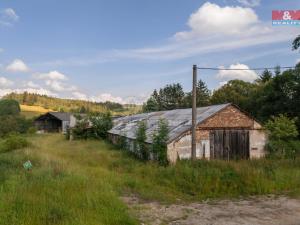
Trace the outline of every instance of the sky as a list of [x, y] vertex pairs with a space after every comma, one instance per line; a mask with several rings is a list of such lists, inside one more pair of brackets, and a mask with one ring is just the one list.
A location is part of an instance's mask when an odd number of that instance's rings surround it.
[[[193, 0], [84, 0], [0, 0], [0, 96], [13, 92], [21, 92], [25, 91], [65, 98], [83, 99], [94, 101], [112, 101], [122, 103], [141, 103], [147, 99], [154, 89], [158, 89], [168, 84], [180, 82], [185, 91], [190, 91], [192, 86], [192, 64], [202, 67], [243, 68], [286, 66], [294, 66], [300, 59], [300, 52], [290, 50], [292, 41], [300, 32], [300, 27], [284, 26], [271, 26], [271, 10], [300, 10], [300, 0], [213, 0], [209, 1]], [[232, 78], [253, 82], [260, 73], [253, 71], [207, 71], [199, 70], [198, 77], [204, 81], [210, 90], [215, 90]]]

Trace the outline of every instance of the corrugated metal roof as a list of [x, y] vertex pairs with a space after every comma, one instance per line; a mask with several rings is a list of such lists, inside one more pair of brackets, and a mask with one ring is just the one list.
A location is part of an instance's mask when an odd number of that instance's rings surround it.
[[70, 121], [71, 113], [61, 112], [50, 112], [48, 113], [54, 116], [60, 120], [63, 121]]
[[[160, 119], [164, 119], [168, 124], [169, 132], [169, 136], [168, 143], [175, 139], [183, 133], [191, 129], [192, 121], [192, 109], [191, 108], [187, 109], [178, 109], [166, 111], [161, 111], [148, 113], [138, 114], [135, 115], [122, 117], [114, 120], [114, 127], [108, 133], [125, 136], [132, 139], [136, 138], [135, 136], [139, 121], [146, 121], [147, 127], [146, 131], [147, 139], [147, 143], [152, 143], [152, 136], [154, 132], [158, 129], [158, 123]], [[204, 107], [197, 108], [197, 125], [203, 121], [228, 106], [230, 103], [227, 104], [215, 105]]]

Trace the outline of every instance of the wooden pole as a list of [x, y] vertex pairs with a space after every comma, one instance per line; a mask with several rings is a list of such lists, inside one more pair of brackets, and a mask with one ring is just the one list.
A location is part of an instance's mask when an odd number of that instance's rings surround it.
[[193, 65], [193, 81], [192, 98], [192, 143], [191, 156], [192, 160], [196, 160], [196, 138], [197, 114], [196, 98], [197, 78], [197, 66], [195, 65]]

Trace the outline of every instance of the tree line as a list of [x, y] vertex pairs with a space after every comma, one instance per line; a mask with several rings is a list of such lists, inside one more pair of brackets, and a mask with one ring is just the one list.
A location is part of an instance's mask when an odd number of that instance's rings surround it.
[[101, 112], [111, 111], [118, 112], [122, 112], [126, 110], [122, 104], [106, 101], [108, 102], [94, 102], [82, 100], [68, 99], [63, 99], [36, 94], [32, 93], [25, 92], [23, 93], [11, 93], [3, 97], [3, 99], [11, 99], [15, 100], [20, 104], [32, 106], [41, 106], [47, 109], [51, 109], [55, 111], [68, 112], [78, 113]]
[[[240, 80], [232, 80], [227, 83], [215, 91], [210, 91], [202, 80], [199, 80], [197, 84], [197, 107], [206, 106], [216, 104], [231, 103], [235, 104], [243, 110], [248, 112], [261, 122], [265, 122], [272, 116], [277, 116], [281, 114], [285, 114], [290, 118], [300, 118], [300, 63], [298, 63], [294, 69], [291, 69], [281, 72], [279, 66], [274, 72], [266, 70], [261, 73], [258, 79], [253, 82], [248, 82]], [[155, 90], [143, 106], [143, 111], [146, 112], [168, 110], [182, 108], [190, 108], [192, 103], [191, 92], [185, 93], [180, 83], [171, 84], [159, 89], [159, 91]], [[297, 127], [300, 131], [300, 125], [299, 120], [296, 120]]]

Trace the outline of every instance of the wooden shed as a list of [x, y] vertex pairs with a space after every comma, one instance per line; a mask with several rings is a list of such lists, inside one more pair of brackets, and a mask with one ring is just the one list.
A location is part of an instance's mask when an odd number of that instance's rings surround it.
[[35, 119], [34, 123], [37, 130], [45, 132], [61, 132], [65, 133], [70, 125], [71, 117], [73, 116], [69, 113], [61, 112], [49, 112], [47, 113], [42, 115]]
[[[215, 105], [197, 108], [197, 129], [196, 136], [197, 140], [196, 149], [196, 154], [197, 158], [216, 159], [246, 159], [263, 157], [265, 153], [264, 147], [267, 140], [267, 136], [261, 125], [253, 118], [233, 104], [227, 104]], [[168, 122], [169, 133], [169, 137], [167, 145], [167, 154], [170, 162], [175, 163], [177, 159], [187, 159], [191, 157], [191, 139], [192, 109], [178, 109], [174, 110], [147, 113], [123, 117], [118, 119], [114, 120], [114, 126], [109, 132], [109, 137], [115, 144], [120, 136], [125, 136], [129, 145], [133, 150], [136, 130], [140, 121], [145, 121], [147, 125], [146, 136], [147, 134], [147, 143], [151, 144], [153, 134], [157, 129], [159, 120], [163, 119]]]

